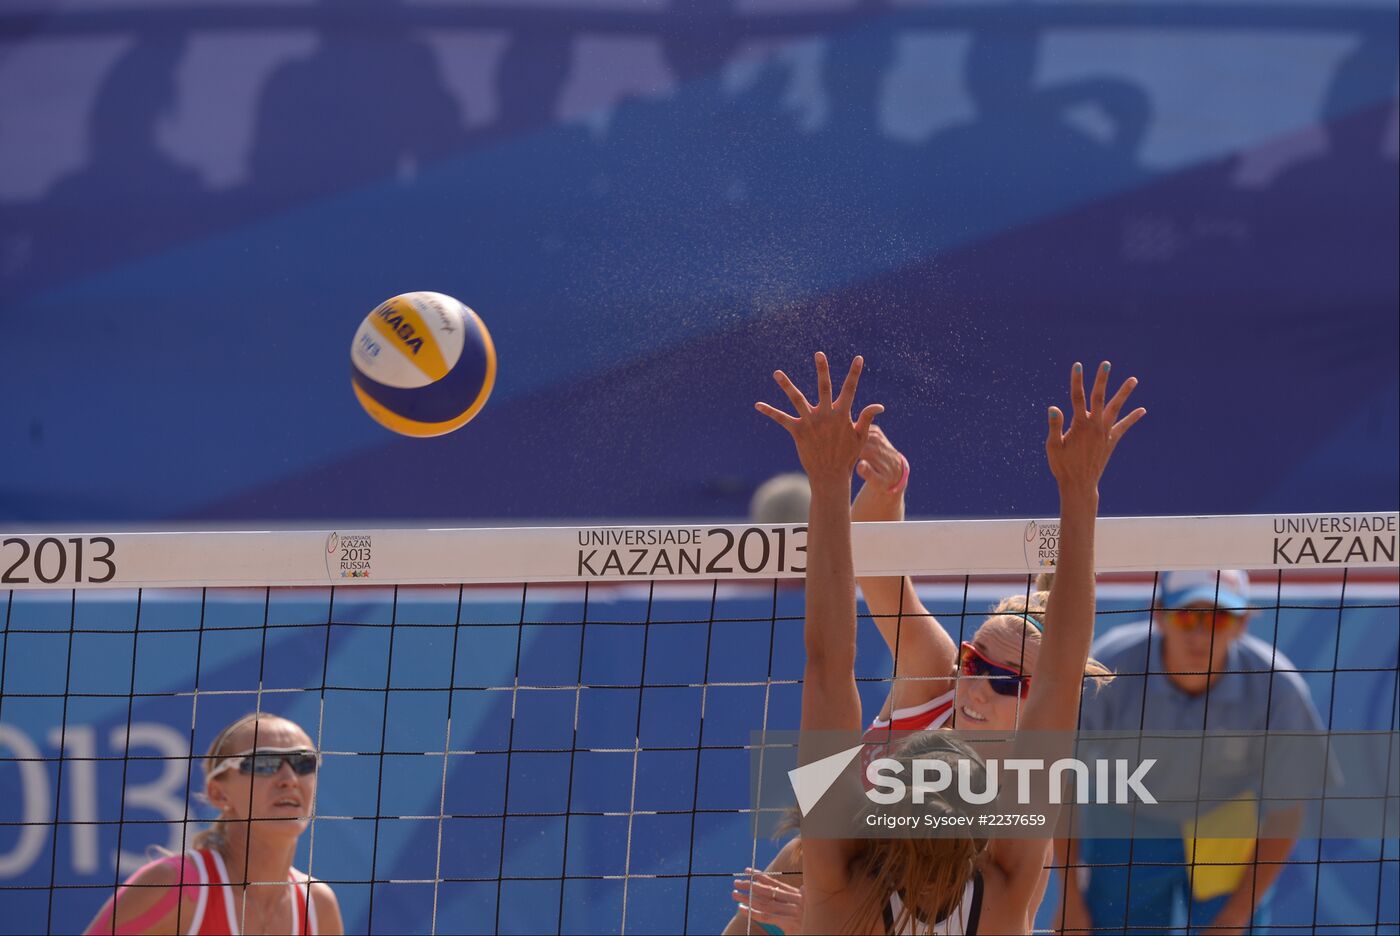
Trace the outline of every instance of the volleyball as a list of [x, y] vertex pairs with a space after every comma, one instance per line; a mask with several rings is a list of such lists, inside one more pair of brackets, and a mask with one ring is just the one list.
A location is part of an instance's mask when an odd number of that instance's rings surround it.
[[357, 400], [374, 420], [398, 434], [415, 437], [439, 436], [460, 428], [477, 415], [490, 395], [496, 375], [496, 354], [488, 329], [473, 310], [454, 298], [436, 292], [413, 292], [392, 297], [371, 311], [359, 326], [351, 346], [351, 384]]

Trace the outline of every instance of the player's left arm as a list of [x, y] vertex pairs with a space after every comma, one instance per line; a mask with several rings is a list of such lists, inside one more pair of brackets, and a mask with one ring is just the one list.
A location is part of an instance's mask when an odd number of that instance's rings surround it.
[[[1084, 671], [1092, 641], [1095, 614], [1094, 536], [1099, 502], [1098, 486], [1107, 463], [1122, 436], [1147, 412], [1141, 407], [1119, 418], [1121, 410], [1138, 382], [1130, 377], [1111, 398], [1106, 399], [1110, 365], [1106, 361], [1098, 368], [1091, 393], [1086, 397], [1081, 364], [1074, 365], [1071, 378], [1072, 420], [1066, 432], [1062, 410], [1053, 406], [1048, 410], [1047, 460], [1060, 492], [1060, 548], [1044, 619], [1044, 631], [1036, 672], [1021, 716], [1013, 750], [1018, 757], [1063, 756], [1061, 736], [1077, 728]], [[1029, 903], [1035, 894], [1044, 865], [1044, 839], [996, 839], [989, 844], [988, 859], [1006, 876], [1013, 901]], [[1054, 826], [1058, 807], [1038, 800], [1028, 804], [1046, 817], [1048, 829]]]

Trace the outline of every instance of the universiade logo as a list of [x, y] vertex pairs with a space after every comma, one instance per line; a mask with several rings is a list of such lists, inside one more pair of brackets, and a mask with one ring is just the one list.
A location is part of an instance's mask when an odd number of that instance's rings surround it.
[[[902, 803], [907, 796], [914, 805], [926, 804], [928, 797], [954, 790], [961, 801], [973, 805], [986, 805], [1000, 798], [1002, 771], [1014, 775], [1016, 805], [1029, 805], [1037, 799], [1034, 783], [1042, 782], [1043, 801], [1056, 806], [1064, 802], [1125, 805], [1136, 802], [1155, 806], [1157, 799], [1142, 783], [1157, 761], [1148, 757], [1132, 768], [1130, 760], [1102, 758], [1086, 761], [1075, 758], [1060, 758], [1047, 765], [1044, 759], [1028, 758], [989, 759], [981, 764], [969, 758], [958, 758], [952, 765], [947, 758], [909, 760], [909, 779], [904, 778], [906, 763], [890, 758], [875, 758], [867, 765], [865, 775], [868, 785], [864, 794], [873, 803], [884, 806]], [[807, 816], [865, 747], [857, 745], [787, 772], [802, 815]], [[1065, 800], [1066, 778], [1073, 777], [1072, 795]], [[1092, 795], [1089, 777], [1095, 778]], [[982, 789], [973, 789], [978, 781]]]
[[329, 534], [326, 541], [326, 568], [330, 579], [370, 578], [373, 567], [373, 544], [371, 535], [354, 533], [341, 534], [337, 531]]

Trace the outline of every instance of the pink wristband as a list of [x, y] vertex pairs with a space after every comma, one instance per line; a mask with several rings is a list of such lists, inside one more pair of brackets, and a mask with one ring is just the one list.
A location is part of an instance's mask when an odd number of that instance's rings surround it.
[[900, 494], [906, 489], [910, 475], [910, 465], [906, 457], [901, 452], [902, 472], [901, 477], [897, 483], [888, 489], [888, 493], [892, 495]]

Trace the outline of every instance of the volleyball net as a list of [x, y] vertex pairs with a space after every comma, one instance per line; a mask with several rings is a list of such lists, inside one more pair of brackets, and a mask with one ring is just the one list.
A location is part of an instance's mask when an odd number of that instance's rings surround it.
[[[299, 841], [296, 866], [335, 888], [348, 932], [719, 932], [733, 914], [732, 881], [746, 866], [763, 867], [780, 847], [755, 822], [751, 785], [753, 733], [798, 728], [803, 660], [804, 527], [696, 525], [530, 529], [9, 535], [0, 540], [0, 903], [0, 932], [80, 932], [155, 846], [181, 853], [213, 814], [202, 802], [202, 754], [224, 726], [250, 712], [272, 712], [301, 724], [323, 754], [314, 817]], [[1163, 572], [1249, 569], [1249, 633], [1295, 666], [1326, 730], [1396, 732], [1400, 612], [1396, 513], [1101, 519], [1097, 539], [1099, 636], [1118, 626], [1161, 621]], [[859, 576], [913, 575], [919, 596], [956, 641], [968, 640], [998, 599], [1026, 592], [1055, 562], [1058, 529], [1051, 521], [998, 520], [858, 524], [853, 532]], [[1378, 828], [1376, 839], [1300, 839], [1286, 858], [1268, 910], [1277, 932], [1391, 932], [1400, 924], [1400, 853]], [[1062, 891], [1111, 866], [1143, 902], [1166, 861], [1145, 847], [1099, 863], [1081, 853], [1068, 877], [1057, 869], [1036, 920], [1048, 930]], [[856, 675], [867, 718], [879, 711], [890, 686], [891, 657], [862, 603]], [[1144, 708], [1156, 667], [1141, 678]], [[1135, 931], [1127, 917], [1104, 930]]]

